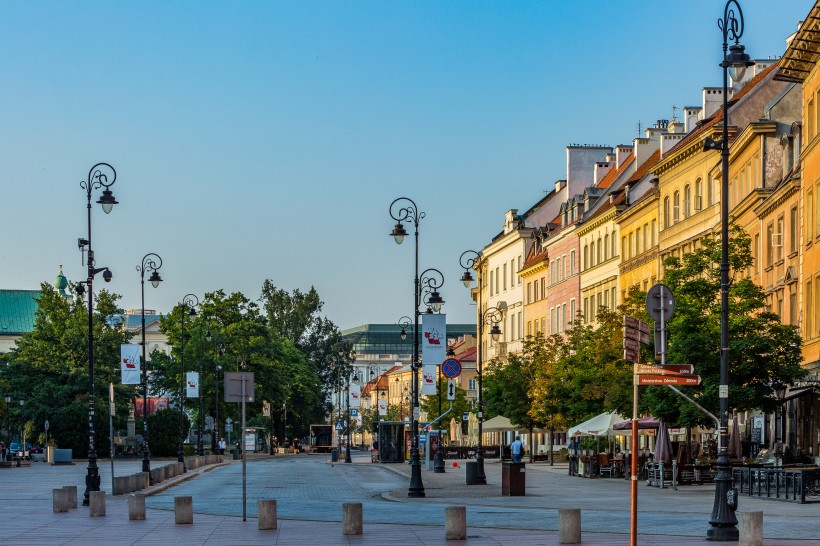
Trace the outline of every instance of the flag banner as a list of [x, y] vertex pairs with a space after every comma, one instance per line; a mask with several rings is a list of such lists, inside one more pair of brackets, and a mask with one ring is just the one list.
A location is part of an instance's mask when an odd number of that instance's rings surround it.
[[186, 398], [199, 398], [199, 376], [198, 372], [186, 372], [186, 383], [187, 387], [186, 392]]
[[423, 365], [437, 365], [442, 363], [446, 358], [447, 341], [446, 340], [446, 314], [422, 314], [422, 338], [421, 342], [422, 358]]
[[378, 412], [380, 416], [386, 416], [387, 414], [387, 401], [384, 399], [379, 399], [378, 402]]
[[360, 408], [360, 400], [361, 392], [359, 384], [352, 383], [349, 388], [349, 408]]
[[141, 384], [140, 373], [140, 345], [136, 344], [121, 344], [121, 384]]
[[421, 395], [437, 395], [436, 382], [436, 373], [437, 367], [434, 365], [424, 365], [422, 373], [422, 382]]

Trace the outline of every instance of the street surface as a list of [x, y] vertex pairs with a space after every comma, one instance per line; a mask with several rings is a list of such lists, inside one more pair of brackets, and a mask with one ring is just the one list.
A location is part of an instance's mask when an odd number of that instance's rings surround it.
[[[454, 468], [449, 460], [445, 475], [423, 470], [426, 499], [407, 498], [410, 467], [405, 464], [370, 464], [369, 454], [353, 451], [353, 464], [330, 463], [327, 455], [256, 456], [247, 463], [248, 521], [242, 522], [241, 464], [236, 461], [186, 477], [184, 482], [146, 497], [147, 521], [128, 521], [126, 497], [109, 497], [106, 518], [90, 518], [86, 507], [61, 514], [51, 512], [51, 489], [76, 484], [81, 498], [86, 469], [83, 461], [67, 468], [36, 463], [29, 468], [0, 470], [3, 488], [0, 544], [314, 544], [444, 544], [444, 506], [467, 505], [468, 544], [557, 544], [558, 508], [582, 508], [583, 544], [629, 544], [629, 481], [621, 479], [587, 479], [567, 476], [566, 466], [527, 465], [527, 497], [501, 497], [501, 467], [496, 460], [486, 462], [487, 486], [466, 486], [463, 466]], [[706, 544], [704, 538], [713, 499], [713, 486], [690, 486], [676, 490], [639, 487], [639, 544]], [[820, 545], [819, 527], [820, 505], [802, 505], [741, 497], [739, 511], [763, 511], [766, 545]], [[345, 537], [340, 533], [343, 502], [363, 503], [364, 535]], [[256, 500], [260, 498], [276, 498], [280, 528], [274, 532], [256, 530]], [[174, 525], [173, 496], [192, 495], [195, 514], [193, 526]], [[140, 471], [140, 460], [117, 461], [117, 475]], [[103, 489], [110, 491], [110, 467], [107, 461], [100, 464]]]

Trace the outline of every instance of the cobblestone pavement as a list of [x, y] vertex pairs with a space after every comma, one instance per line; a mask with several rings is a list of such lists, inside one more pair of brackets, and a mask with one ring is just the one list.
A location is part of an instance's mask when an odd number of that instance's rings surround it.
[[[450, 462], [444, 475], [423, 470], [426, 499], [408, 499], [409, 464], [371, 465], [367, 454], [354, 452], [354, 464], [330, 463], [327, 456], [279, 456], [248, 461], [248, 520], [242, 521], [241, 465], [237, 462], [184, 477], [188, 480], [147, 497], [148, 515], [145, 521], [128, 521], [125, 497], [109, 497], [106, 518], [89, 518], [87, 507], [56, 515], [51, 509], [51, 488], [75, 484], [82, 495], [85, 466], [55, 467], [39, 463], [27, 468], [0, 470], [0, 544], [323, 544], [445, 544], [443, 526], [445, 505], [467, 505], [468, 544], [557, 544], [557, 509], [565, 507], [582, 508], [583, 544], [628, 544], [629, 482], [616, 479], [590, 480], [566, 476], [566, 467], [527, 464], [527, 497], [500, 497], [500, 464], [487, 461], [487, 486], [466, 486], [463, 465], [455, 469]], [[689, 487], [674, 491], [640, 486], [639, 545], [702, 544], [712, 504], [713, 487]], [[817, 522], [820, 506], [740, 498], [741, 511], [763, 510], [766, 545], [820, 545]], [[341, 535], [342, 502], [362, 502], [365, 534], [353, 537]], [[280, 527], [275, 531], [257, 531], [255, 515], [257, 498], [276, 498]], [[192, 495], [195, 513], [194, 525], [175, 525], [172, 509], [174, 495]], [[117, 475], [139, 471], [140, 461], [117, 462]], [[101, 462], [102, 488], [110, 491], [110, 467]]]

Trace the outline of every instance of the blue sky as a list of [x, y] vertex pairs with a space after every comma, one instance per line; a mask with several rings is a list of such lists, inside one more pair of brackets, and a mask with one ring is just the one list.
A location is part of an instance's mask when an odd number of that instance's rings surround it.
[[[120, 203], [109, 216], [93, 209], [93, 241], [99, 265], [112, 267], [114, 278], [108, 288], [123, 295], [123, 307], [140, 308], [138, 264], [145, 253], [156, 252], [163, 258], [163, 284], [155, 290], [146, 285], [146, 307], [166, 311], [186, 294], [223, 289], [258, 298], [264, 278], [287, 290], [316, 287], [325, 303], [324, 313], [344, 328], [368, 322], [392, 322], [412, 312], [413, 245], [396, 246], [388, 235], [393, 226], [387, 208], [394, 197], [411, 196], [427, 214], [421, 225], [421, 268], [436, 267], [446, 274], [442, 293], [450, 322], [474, 321], [474, 309], [460, 280], [459, 255], [466, 249], [480, 250], [500, 230], [506, 209], [526, 210], [565, 176], [565, 146], [570, 143], [630, 144], [638, 128], [671, 116], [672, 106], [699, 105], [701, 87], [720, 85], [721, 34], [715, 21], [723, 14], [724, 1], [454, 2], [199, 2], [4, 2], [0, 4], [0, 179], [4, 236], [0, 251], [0, 288], [33, 290], [56, 275], [60, 262], [70, 280], [85, 275], [75, 241], [86, 236], [85, 195], [79, 184], [96, 162], [111, 162], [119, 176], [112, 190]], [[742, 42], [754, 59], [782, 55], [787, 37], [814, 4], [809, 0], [783, 2], [743, 1], [746, 29]]]

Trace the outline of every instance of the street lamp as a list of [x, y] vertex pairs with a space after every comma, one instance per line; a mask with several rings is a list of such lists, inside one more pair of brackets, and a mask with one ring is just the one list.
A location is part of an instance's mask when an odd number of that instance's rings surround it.
[[148, 442], [149, 435], [148, 425], [147, 380], [147, 355], [144, 288], [145, 274], [148, 271], [152, 271], [149, 280], [153, 288], [157, 288], [162, 280], [157, 270], [161, 268], [162, 260], [160, 256], [154, 253], [149, 253], [144, 256], [140, 265], [135, 268], [140, 272], [141, 282], [141, 335], [142, 357], [142, 371], [141, 376], [142, 384], [143, 406], [143, 421], [142, 472], [150, 472], [150, 460]]
[[[202, 321], [200, 321], [199, 328], [199, 337], [197, 349], [198, 363], [198, 377], [197, 382], [198, 394], [198, 412], [197, 435], [197, 456], [204, 456], [203, 429], [204, 416], [203, 413], [203, 397], [204, 393], [203, 386], [203, 372], [202, 349]], [[210, 336], [210, 332], [208, 332], [208, 336]]]
[[[442, 388], [443, 384], [442, 377], [442, 366], [439, 364], [438, 369], [437, 383], [438, 401], [438, 417], [439, 421], [438, 430], [438, 446], [434, 460], [434, 473], [445, 473], [445, 469], [442, 444], [441, 424], [442, 408]], [[447, 359], [453, 358], [456, 356], [452, 345], [448, 345], [446, 355]]]
[[6, 426], [5, 428], [8, 435], [8, 445], [4, 454], [7, 459], [10, 452], [11, 435], [10, 424], [10, 409], [11, 395], [8, 393], [4, 394], [4, 398], [6, 405]]
[[87, 201], [87, 221], [88, 235], [86, 239], [78, 238], [78, 246], [82, 254], [86, 251], [87, 279], [78, 283], [75, 290], [80, 298], [87, 289], [88, 295], [88, 372], [89, 380], [88, 387], [89, 397], [88, 420], [88, 462], [86, 480], [86, 487], [83, 499], [83, 505], [87, 507], [90, 503], [90, 492], [100, 490], [100, 478], [95, 447], [94, 428], [94, 407], [95, 403], [94, 386], [94, 345], [93, 312], [93, 280], [96, 273], [101, 273], [105, 282], [110, 282], [113, 273], [106, 267], [97, 268], [91, 241], [91, 195], [93, 190], [104, 188], [101, 196], [96, 202], [101, 205], [103, 210], [106, 214], [110, 213], [114, 205], [118, 203], [109, 188], [116, 182], [116, 171], [112, 166], [106, 163], [98, 163], [90, 169], [87, 180], [81, 181], [80, 186], [86, 191]]
[[195, 307], [199, 305], [199, 301], [197, 296], [189, 293], [185, 295], [182, 301], [181, 336], [181, 357], [180, 370], [181, 380], [180, 384], [181, 388], [180, 392], [179, 407], [180, 414], [179, 419], [179, 433], [178, 462], [184, 463], [184, 403], [186, 391], [186, 382], [184, 361], [185, 347], [185, 338], [184, 329], [186, 313], [193, 317], [196, 315]]
[[23, 408], [25, 401], [23, 397], [20, 397], [19, 400], [20, 409], [21, 441], [21, 451], [22, 455], [21, 459], [25, 461], [26, 453], [26, 448], [25, 425], [25, 421], [23, 413]]
[[[723, 60], [720, 64], [723, 70], [723, 116], [722, 137], [719, 143], [710, 138], [705, 139], [704, 150], [720, 150], [721, 156], [721, 252], [720, 273], [721, 295], [721, 350], [719, 396], [719, 428], [720, 446], [716, 465], [718, 472], [715, 478], [715, 492], [713, 508], [707, 532], [707, 541], [737, 541], [739, 536], [735, 511], [736, 503], [730, 504], [728, 498], [733, 482], [728, 451], [729, 436], [728, 429], [729, 399], [728, 374], [729, 352], [729, 190], [728, 79], [730, 75], [736, 81], [740, 80], [748, 67], [754, 64], [739, 42], [744, 30], [742, 10], [737, 0], [728, 0], [725, 6], [723, 17], [717, 21], [723, 37]], [[728, 40], [733, 40], [734, 44], [729, 47]]]
[[[347, 385], [347, 389], [348, 401], [347, 405], [348, 409], [347, 414], [347, 442], [345, 456], [345, 463], [352, 463], [351, 453], [350, 449], [351, 441], [351, 431], [350, 408], [350, 383], [351, 381], [348, 375]], [[358, 385], [359, 380], [358, 376], [354, 371], [353, 383]]]
[[[219, 434], [219, 414], [220, 374], [222, 367], [221, 365], [217, 364], [216, 369], [216, 406], [215, 411], [214, 434], [214, 441], [218, 441], [220, 439]], [[218, 349], [220, 356], [223, 356], [225, 352], [225, 348], [224, 343], [219, 343]]]
[[415, 242], [415, 259], [413, 301], [413, 354], [411, 365], [413, 380], [411, 387], [413, 400], [411, 433], [413, 440], [410, 449], [410, 486], [407, 496], [412, 497], [424, 497], [424, 485], [421, 480], [421, 460], [419, 456], [419, 387], [418, 375], [419, 361], [419, 309], [423, 288], [429, 292], [428, 302], [432, 311], [439, 312], [444, 301], [437, 290], [444, 284], [444, 276], [436, 269], [427, 269], [419, 277], [419, 222], [427, 215], [420, 211], [413, 200], [407, 197], [398, 197], [389, 206], [390, 217], [397, 222], [390, 234], [397, 244], [401, 244], [408, 232], [401, 223], [407, 221], [412, 222]]
[[776, 447], [776, 456], [779, 460], [780, 466], [782, 466], [783, 462], [782, 458], [783, 454], [783, 441], [785, 438], [785, 411], [783, 405], [786, 397], [787, 389], [787, 385], [781, 384], [775, 388], [775, 394], [780, 403], [778, 411], [776, 413], [775, 437]]
[[[483, 275], [479, 274], [477, 309], [478, 342], [477, 351], [478, 408], [477, 412], [478, 420], [478, 445], [476, 451], [476, 459], [477, 467], [476, 484], [482, 485], [486, 484], [486, 476], [484, 468], [483, 431], [483, 408], [484, 404], [482, 399], [483, 371], [483, 334], [485, 325], [491, 325], [489, 333], [493, 341], [498, 341], [502, 332], [498, 325], [501, 321], [507, 305], [502, 301], [498, 307], [491, 307], [483, 309], [481, 300], [483, 284]], [[477, 251], [467, 250], [459, 257], [459, 263], [465, 270], [461, 278], [465, 287], [469, 289], [473, 281], [473, 277], [469, 270], [474, 267], [481, 267], [481, 256]]]

